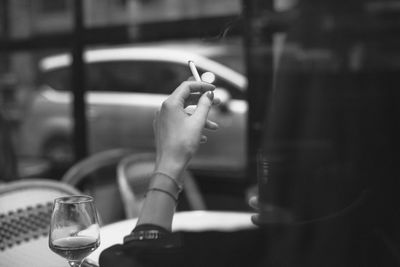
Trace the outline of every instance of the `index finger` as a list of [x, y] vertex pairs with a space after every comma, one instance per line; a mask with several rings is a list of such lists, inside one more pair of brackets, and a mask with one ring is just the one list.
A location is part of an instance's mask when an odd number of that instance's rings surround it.
[[186, 81], [182, 83], [181, 84], [181, 85], [177, 87], [173, 93], [171, 94], [170, 98], [174, 99], [183, 100], [187, 99], [190, 95], [192, 93], [199, 93], [201, 94], [208, 91], [213, 91], [215, 88], [215, 86], [209, 83], [204, 82], [190, 81]]

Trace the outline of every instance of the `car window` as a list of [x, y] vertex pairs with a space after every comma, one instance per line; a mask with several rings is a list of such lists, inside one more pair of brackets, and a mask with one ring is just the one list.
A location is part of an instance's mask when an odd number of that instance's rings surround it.
[[58, 68], [53, 70], [44, 72], [41, 78], [40, 79], [40, 83], [44, 85], [47, 85], [56, 90], [61, 91], [66, 91], [70, 90], [70, 80], [71, 82], [70, 69], [68, 68]]
[[[148, 61], [114, 61], [110, 62], [92, 63], [86, 67], [87, 87], [88, 91], [105, 92], [136, 92], [147, 93], [170, 94], [179, 84], [190, 76], [190, 72], [186, 66], [180, 64], [168, 62]], [[54, 89], [60, 91], [70, 91], [70, 81], [71, 77], [70, 68], [59, 68], [43, 73], [40, 83], [48, 85]]]
[[245, 99], [245, 93], [241, 90], [235, 86], [231, 83], [219, 76], [217, 76], [215, 81], [213, 84], [217, 87], [227, 89], [230, 93], [232, 98], [235, 99]]
[[168, 62], [148, 61], [116, 61], [112, 62], [107, 62], [91, 64], [88, 69], [88, 89], [91, 91], [96, 91], [100, 92], [104, 91], [123, 92], [158, 93], [159, 94], [169, 94], [184, 80], [190, 75], [188, 69], [184, 66], [177, 64]]
[[[109, 62], [92, 63], [86, 67], [87, 87], [87, 91], [104, 92], [133, 92], [163, 94], [170, 94], [180, 83], [188, 78], [191, 74], [189, 68], [184, 64], [170, 62], [148, 61], [113, 61]], [[53, 70], [45, 72], [42, 77], [42, 84], [46, 84], [58, 91], [68, 91], [71, 89], [70, 82], [71, 78], [70, 68], [58, 68]], [[214, 84], [218, 87], [227, 89], [230, 93], [233, 99], [245, 99], [245, 93], [229, 81], [217, 75]], [[200, 74], [209, 71], [198, 67]]]

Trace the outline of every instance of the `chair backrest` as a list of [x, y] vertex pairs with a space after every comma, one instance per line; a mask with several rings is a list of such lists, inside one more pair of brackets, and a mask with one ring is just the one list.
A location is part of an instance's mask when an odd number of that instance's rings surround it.
[[66, 260], [55, 254], [48, 248], [48, 234], [53, 202], [55, 198], [63, 196], [82, 194], [79, 191], [69, 185], [61, 182], [43, 179], [28, 179], [2, 184], [0, 186], [0, 266], [5, 267], [24, 267], [28, 266], [32, 267], [55, 266], [66, 266]]
[[68, 169], [60, 180], [77, 188], [86, 194], [94, 197], [99, 216], [102, 224], [107, 224], [119, 220], [124, 219], [125, 215], [124, 216], [123, 206], [116, 180], [116, 168], [120, 160], [131, 153], [131, 150], [120, 148], [108, 150], [94, 154], [78, 162]]
[[78, 162], [69, 168], [60, 180], [76, 187], [79, 187], [84, 180], [93, 173], [105, 167], [115, 165], [124, 157], [130, 154], [132, 151], [125, 149], [118, 148], [100, 152], [92, 155]]
[[[117, 167], [117, 177], [118, 185], [121, 195], [126, 217], [129, 218], [134, 218], [138, 216], [143, 203], [144, 196], [149, 184], [151, 176], [155, 166], [155, 153], [134, 153], [121, 160]], [[197, 210], [202, 210], [206, 209], [206, 206], [194, 178], [188, 170], [183, 172], [185, 182], [184, 187], [184, 193], [188, 202], [190, 209]]]

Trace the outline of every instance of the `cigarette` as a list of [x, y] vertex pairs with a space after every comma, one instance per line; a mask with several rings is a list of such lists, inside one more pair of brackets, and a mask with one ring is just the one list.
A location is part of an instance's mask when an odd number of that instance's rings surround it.
[[196, 67], [193, 61], [189, 60], [188, 63], [190, 69], [192, 74], [194, 77], [196, 81], [201, 81], [201, 79]]

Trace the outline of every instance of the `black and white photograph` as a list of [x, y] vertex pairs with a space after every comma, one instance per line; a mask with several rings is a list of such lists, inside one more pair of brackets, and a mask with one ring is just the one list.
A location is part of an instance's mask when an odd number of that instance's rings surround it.
[[392, 0], [0, 0], [0, 267], [400, 267], [400, 2]]

